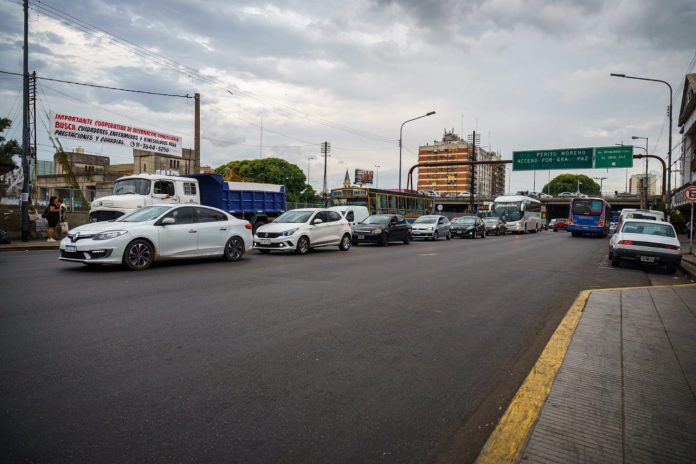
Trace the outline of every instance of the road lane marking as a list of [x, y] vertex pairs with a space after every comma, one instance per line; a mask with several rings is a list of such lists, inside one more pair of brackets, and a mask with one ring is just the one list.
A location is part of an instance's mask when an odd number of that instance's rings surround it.
[[594, 289], [581, 291], [545, 347], [536, 363], [517, 392], [477, 458], [476, 464], [503, 463], [514, 463], [518, 462], [527, 442], [528, 437], [551, 390], [556, 374], [562, 363], [575, 330], [590, 295], [595, 292], [601, 292], [642, 289], [696, 287], [696, 283], [676, 285], [663, 285]]
[[423, 254], [419, 254], [418, 256], [435, 256], [438, 254], [436, 253], [427, 253]]

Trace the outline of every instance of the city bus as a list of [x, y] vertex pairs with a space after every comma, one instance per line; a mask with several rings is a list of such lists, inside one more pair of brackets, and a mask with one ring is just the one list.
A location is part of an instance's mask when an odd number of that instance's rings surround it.
[[572, 236], [576, 237], [586, 233], [600, 235], [604, 237], [608, 235], [611, 221], [611, 204], [600, 198], [574, 198], [571, 199], [567, 225], [567, 230], [571, 232]]
[[434, 213], [435, 198], [414, 192], [410, 192], [386, 190], [363, 187], [345, 187], [331, 190], [331, 200], [332, 206], [355, 205], [366, 206], [370, 214], [398, 214], [403, 216], [408, 222], [412, 222], [420, 216]]
[[524, 233], [531, 232], [537, 232], [542, 229], [541, 214], [541, 201], [526, 196], [516, 195], [506, 195], [495, 198], [493, 205], [493, 215], [498, 217], [505, 221], [507, 226], [508, 232]]

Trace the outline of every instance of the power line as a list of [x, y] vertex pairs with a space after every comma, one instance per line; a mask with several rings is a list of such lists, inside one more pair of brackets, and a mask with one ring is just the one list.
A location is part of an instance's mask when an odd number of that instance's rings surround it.
[[[94, 84], [63, 80], [52, 78], [42, 77], [37, 75], [36, 79], [69, 84], [91, 87], [96, 88], [114, 90], [142, 94], [161, 96], [184, 98], [190, 99], [195, 97], [188, 96], [190, 94], [183, 95], [175, 94], [171, 94], [156, 92], [121, 88]], [[17, 76], [24, 76], [20, 73], [17, 73], [1, 70], [0, 73]]]
[[[207, 83], [227, 92], [232, 93], [216, 79], [203, 75], [197, 70], [151, 51], [62, 11], [44, 2], [39, 1], [33, 4], [37, 10], [49, 17], [69, 26], [90, 34], [106, 35], [105, 39], [115, 45], [139, 56], [150, 60], [162, 66], [167, 67], [197, 80]], [[314, 116], [291, 107], [275, 103], [269, 99], [236, 88], [233, 94], [264, 105], [270, 105], [279, 112], [288, 115], [295, 114], [315, 123], [366, 138], [370, 138], [385, 143], [393, 143], [394, 139], [347, 126]]]

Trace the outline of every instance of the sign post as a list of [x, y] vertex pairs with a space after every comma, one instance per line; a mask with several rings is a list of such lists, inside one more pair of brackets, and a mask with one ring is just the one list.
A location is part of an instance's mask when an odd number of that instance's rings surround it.
[[690, 207], [691, 211], [689, 223], [689, 254], [692, 254], [693, 235], [694, 219], [694, 204], [696, 201], [696, 186], [690, 186], [685, 189], [684, 194], [685, 199], [690, 202]]

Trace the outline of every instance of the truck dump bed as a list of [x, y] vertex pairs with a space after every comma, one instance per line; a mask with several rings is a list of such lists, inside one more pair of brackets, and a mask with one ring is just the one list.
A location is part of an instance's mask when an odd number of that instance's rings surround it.
[[218, 208], [233, 214], [262, 213], [275, 215], [286, 211], [286, 199], [285, 186], [281, 185], [244, 182], [232, 182], [224, 181], [221, 175], [213, 174], [195, 174], [186, 176], [197, 179], [199, 183], [201, 203]]

